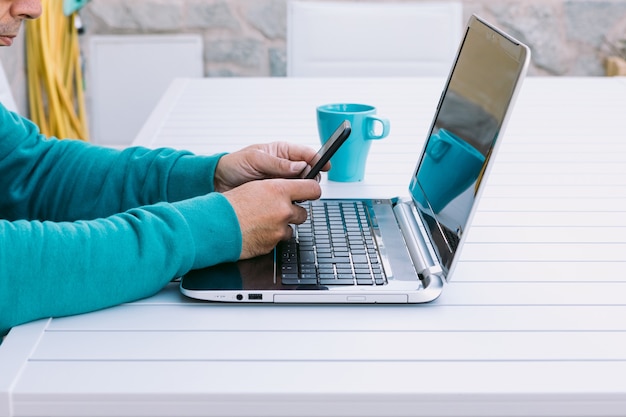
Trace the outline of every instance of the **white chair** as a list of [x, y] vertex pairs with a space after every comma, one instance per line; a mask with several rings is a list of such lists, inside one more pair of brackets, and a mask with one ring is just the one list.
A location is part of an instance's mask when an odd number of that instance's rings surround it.
[[190, 77], [199, 78], [203, 76], [203, 41], [201, 35], [191, 34], [166, 34], [164, 35], [108, 35], [92, 36], [89, 43], [88, 90], [91, 99], [90, 110], [91, 140], [96, 144], [120, 147], [129, 145], [138, 133], [154, 107], [173, 79], [179, 77]]
[[14, 112], [18, 111], [17, 105], [12, 91], [2, 64], [0, 62], [0, 102], [9, 110]]
[[447, 76], [460, 41], [463, 27], [461, 2], [455, 1], [421, 2], [370, 2], [290, 1], [288, 5], [287, 50], [287, 76]]

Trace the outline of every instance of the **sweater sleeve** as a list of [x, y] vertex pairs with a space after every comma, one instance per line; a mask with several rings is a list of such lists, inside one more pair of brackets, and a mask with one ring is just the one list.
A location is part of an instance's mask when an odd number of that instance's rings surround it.
[[33, 219], [59, 221], [83, 220], [104, 217], [136, 207], [166, 201], [170, 202], [182, 200], [213, 191], [214, 170], [221, 155], [209, 156], [195, 156], [190, 153], [168, 149], [151, 150], [137, 147], [120, 150], [100, 147], [76, 140], [59, 140], [42, 136], [35, 125], [29, 121], [5, 110], [0, 106], [0, 205], [0, 215], [5, 219]]
[[13, 326], [40, 318], [84, 313], [149, 296], [160, 290], [168, 281], [192, 269], [238, 259], [241, 249], [241, 234], [234, 210], [224, 196], [212, 191], [213, 174], [219, 157], [202, 157], [170, 150], [150, 151], [146, 149], [132, 149], [121, 152], [74, 142], [43, 138], [31, 123], [0, 109], [0, 335]]

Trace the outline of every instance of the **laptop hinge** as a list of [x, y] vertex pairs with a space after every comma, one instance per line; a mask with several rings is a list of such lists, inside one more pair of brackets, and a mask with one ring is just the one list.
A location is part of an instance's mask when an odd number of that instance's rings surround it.
[[417, 213], [416, 213], [412, 202], [406, 201], [397, 203], [393, 208], [413, 263], [418, 273], [422, 276], [426, 277], [435, 274], [439, 274], [443, 271], [440, 266], [434, 259], [425, 236], [427, 236], [425, 229], [419, 225], [416, 219]]

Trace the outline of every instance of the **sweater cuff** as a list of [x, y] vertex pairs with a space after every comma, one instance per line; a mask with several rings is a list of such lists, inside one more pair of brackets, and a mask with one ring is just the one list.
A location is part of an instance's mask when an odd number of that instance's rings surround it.
[[214, 178], [217, 165], [220, 159], [225, 153], [209, 156], [185, 155], [180, 157], [172, 167], [170, 172], [168, 186], [168, 201], [172, 202], [179, 201], [210, 193], [214, 191]]
[[242, 248], [242, 234], [236, 214], [229, 201], [221, 193], [212, 193], [207, 195], [173, 203], [174, 207], [183, 215], [191, 232], [195, 249], [195, 258], [192, 269], [202, 268], [225, 262], [233, 262], [239, 259]]

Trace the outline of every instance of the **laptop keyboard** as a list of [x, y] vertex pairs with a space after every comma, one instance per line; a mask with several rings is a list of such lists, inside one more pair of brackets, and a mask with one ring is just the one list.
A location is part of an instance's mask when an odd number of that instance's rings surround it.
[[314, 201], [299, 204], [308, 211], [308, 217], [306, 222], [295, 227], [294, 235], [291, 240], [279, 244], [280, 267], [282, 274], [282, 283], [286, 285], [384, 285], [385, 281], [379, 255], [371, 231], [364, 203], [357, 201], [352, 202], [334, 201]]

